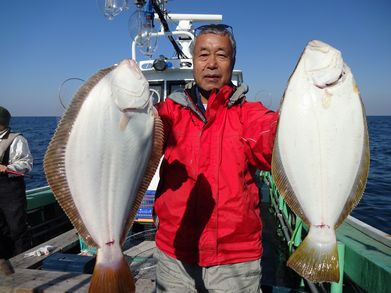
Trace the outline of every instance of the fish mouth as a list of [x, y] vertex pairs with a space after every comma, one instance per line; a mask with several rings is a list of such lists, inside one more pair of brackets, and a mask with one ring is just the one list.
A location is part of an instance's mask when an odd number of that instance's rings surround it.
[[128, 107], [130, 108], [121, 109], [121, 112], [126, 113], [136, 112], [141, 113], [146, 112], [146, 109], [145, 108], [133, 107]]
[[142, 96], [149, 86], [149, 83], [145, 80], [144, 82], [137, 84], [137, 87], [130, 89], [128, 88], [130, 87], [125, 87], [119, 83], [116, 83], [112, 82], [112, 87], [119, 91], [126, 93], [130, 95], [138, 97]]
[[329, 88], [334, 86], [342, 82], [343, 82], [346, 72], [343, 70], [337, 79], [333, 81], [330, 81], [324, 84], [314, 84], [317, 88], [322, 89]]

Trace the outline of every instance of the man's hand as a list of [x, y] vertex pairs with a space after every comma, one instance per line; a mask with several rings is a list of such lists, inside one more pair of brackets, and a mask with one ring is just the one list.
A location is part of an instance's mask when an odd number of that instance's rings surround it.
[[7, 169], [7, 166], [3, 165], [0, 164], [0, 173], [5, 173]]

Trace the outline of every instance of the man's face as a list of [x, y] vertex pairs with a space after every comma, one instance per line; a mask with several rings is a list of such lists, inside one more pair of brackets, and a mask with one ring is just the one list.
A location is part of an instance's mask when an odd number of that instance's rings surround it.
[[206, 34], [203, 34], [197, 37], [193, 54], [193, 76], [198, 86], [205, 91], [210, 91], [214, 89], [218, 89], [231, 82], [233, 58], [232, 60], [233, 49], [229, 37], [210, 33]]

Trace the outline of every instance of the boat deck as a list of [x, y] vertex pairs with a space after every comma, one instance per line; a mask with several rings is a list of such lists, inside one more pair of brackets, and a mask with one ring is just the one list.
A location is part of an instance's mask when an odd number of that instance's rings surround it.
[[[47, 256], [24, 257], [24, 253], [15, 257], [10, 260], [15, 270], [15, 274], [5, 277], [0, 277], [0, 292], [52, 292], [87, 292], [91, 276], [91, 274], [41, 270], [43, 263]], [[292, 272], [287, 271], [285, 265], [285, 255], [281, 255], [281, 251], [284, 247], [276, 237], [276, 232], [277, 228], [268, 210], [268, 205], [262, 205], [262, 210], [263, 224], [265, 228], [263, 233], [264, 245], [264, 254], [262, 260], [262, 286], [263, 292], [303, 292], [298, 289], [294, 290], [291, 288], [299, 288], [300, 279]], [[152, 233], [144, 232], [139, 233], [143, 237], [134, 237], [130, 242], [125, 242], [125, 247], [129, 247], [129, 249], [125, 249], [124, 253], [127, 257], [134, 277], [136, 281], [136, 292], [155, 292], [155, 269], [156, 263], [153, 257], [155, 246], [152, 235]], [[75, 230], [73, 229], [33, 248], [25, 252], [28, 253], [46, 245], [51, 245], [56, 248], [51, 254], [56, 252], [69, 253], [77, 253], [80, 248], [80, 242]]]
[[[363, 288], [359, 290], [355, 285], [354, 290], [344, 286], [344, 292], [359, 292], [363, 289], [368, 292], [387, 292], [391, 286], [389, 277], [391, 272], [391, 248], [390, 238], [375, 233], [363, 235], [361, 223], [356, 224], [349, 218], [337, 231], [338, 240], [346, 245], [344, 262], [345, 272], [354, 283]], [[24, 257], [24, 253], [14, 257], [10, 260], [15, 270], [15, 274], [0, 278], [0, 292], [87, 292], [89, 285], [91, 274], [42, 270], [43, 262], [48, 256]], [[263, 204], [261, 209], [264, 227], [263, 232], [264, 254], [262, 260], [262, 292], [310, 292], [300, 286], [301, 279], [291, 270], [286, 267], [286, 256], [284, 252], [286, 248], [278, 238], [279, 229], [268, 210], [268, 205]], [[156, 264], [153, 255], [155, 248], [152, 229], [137, 233], [133, 230], [132, 239], [126, 242], [124, 254], [126, 255], [136, 282], [136, 292], [155, 292], [155, 268]], [[31, 252], [46, 245], [51, 245], [56, 248], [51, 254], [56, 252], [77, 254], [80, 249], [80, 242], [75, 230], [71, 230], [25, 252]]]
[[[23, 253], [10, 260], [16, 272], [8, 277], [0, 277], [0, 292], [21, 292], [25, 293], [30, 292], [43, 292], [47, 293], [62, 292], [87, 292], [88, 290], [91, 274], [87, 274], [66, 272], [39, 270], [46, 256], [24, 257]], [[144, 241], [139, 244], [123, 252], [127, 257], [136, 281], [136, 292], [155, 292], [155, 273], [154, 269], [155, 263], [153, 258], [153, 254], [155, 247], [154, 241]], [[79, 239], [75, 230], [71, 230], [63, 234], [26, 252], [30, 252], [46, 245], [54, 245], [56, 248], [52, 253], [71, 250], [79, 245]]]

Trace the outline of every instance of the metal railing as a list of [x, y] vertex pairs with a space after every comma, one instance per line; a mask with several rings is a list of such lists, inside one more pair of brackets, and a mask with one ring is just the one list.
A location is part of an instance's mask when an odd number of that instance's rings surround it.
[[[271, 206], [277, 218], [288, 246], [291, 255], [301, 243], [308, 231], [308, 226], [291, 210], [282, 196], [278, 191], [271, 173], [266, 171], [260, 171], [259, 173], [260, 181], [268, 187]], [[340, 279], [338, 283], [331, 283], [330, 290], [331, 293], [342, 293], [343, 279], [344, 255], [344, 244], [339, 242], [338, 243], [339, 264], [340, 274]], [[302, 284], [304, 287], [304, 281], [306, 282], [311, 292], [327, 292], [323, 284], [315, 284], [306, 279], [302, 278]]]

